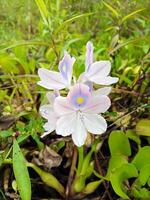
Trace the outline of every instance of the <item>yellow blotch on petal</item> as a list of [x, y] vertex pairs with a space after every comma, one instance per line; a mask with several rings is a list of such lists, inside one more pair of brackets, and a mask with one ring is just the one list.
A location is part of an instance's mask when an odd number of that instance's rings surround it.
[[76, 101], [78, 104], [82, 104], [84, 102], [84, 98], [80, 97], [78, 97]]

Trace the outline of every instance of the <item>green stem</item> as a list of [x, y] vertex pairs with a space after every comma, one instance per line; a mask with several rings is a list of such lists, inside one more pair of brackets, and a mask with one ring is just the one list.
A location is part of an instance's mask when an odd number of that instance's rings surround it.
[[83, 156], [84, 151], [82, 150], [84, 150], [83, 146], [79, 147], [78, 148], [78, 164], [76, 176], [79, 176], [80, 172], [81, 172], [83, 163], [83, 159], [84, 155]]
[[109, 181], [109, 179], [105, 177], [102, 176], [94, 170], [93, 172], [95, 176], [103, 180]]

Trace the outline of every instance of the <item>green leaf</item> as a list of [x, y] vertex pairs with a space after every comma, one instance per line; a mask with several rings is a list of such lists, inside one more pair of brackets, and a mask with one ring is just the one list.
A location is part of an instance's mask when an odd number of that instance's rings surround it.
[[138, 152], [132, 161], [132, 165], [133, 163], [139, 171], [140, 170], [145, 166], [150, 164], [150, 146], [144, 146], [146, 147], [142, 147]]
[[11, 137], [13, 135], [13, 131], [11, 130], [3, 130], [5, 131], [0, 131], [0, 138], [4, 138]]
[[110, 151], [112, 156], [116, 155], [120, 155], [120, 154], [122, 155], [129, 156], [131, 155], [131, 151], [130, 144], [128, 139], [124, 133], [124, 132], [117, 130], [116, 131], [112, 131], [109, 137], [109, 142], [108, 140]]
[[45, 24], [47, 24], [48, 20], [48, 11], [46, 7], [45, 2], [42, 0], [35, 0], [36, 3], [38, 7], [42, 17]]
[[116, 34], [112, 39], [109, 47], [109, 51], [111, 51], [117, 44], [119, 40], [119, 34]]
[[25, 159], [17, 142], [15, 138], [13, 144], [13, 169], [15, 177], [17, 184], [18, 189], [22, 200], [31, 200], [31, 184], [29, 175], [28, 170], [27, 168]]
[[147, 182], [149, 187], [150, 187], [150, 176]]
[[99, 181], [94, 181], [87, 184], [84, 189], [83, 192], [83, 194], [90, 194], [94, 192], [103, 181], [104, 180], [97, 180]]
[[115, 8], [114, 8], [109, 4], [103, 1], [103, 3], [114, 15], [114, 16], [118, 18], [119, 16], [119, 14]]
[[136, 133], [139, 135], [150, 136], [150, 120], [148, 119], [142, 119], [139, 121], [138, 122], [136, 126]]
[[76, 20], [81, 19], [79, 18], [86, 17], [94, 14], [91, 12], [89, 13], [85, 13], [78, 15], [73, 16], [72, 18], [68, 19], [61, 24], [55, 32], [56, 35], [61, 29], [62, 31], [63, 27], [71, 23]]
[[10, 73], [10, 71], [17, 74], [19, 73], [18, 67], [17, 69], [15, 58], [14, 60], [13, 56], [8, 55], [10, 54], [4, 53], [0, 55], [0, 65], [2, 68], [3, 72], [8, 73]]
[[119, 168], [118, 168], [111, 174], [110, 178], [111, 184], [113, 188], [117, 195], [118, 195], [124, 199], [129, 199], [128, 195], [126, 194], [127, 192], [124, 185], [123, 184], [124, 181], [128, 179], [133, 177], [137, 177], [138, 175], [138, 173], [134, 165], [130, 164], [124, 164]]
[[134, 141], [139, 145], [141, 144], [141, 141], [139, 137], [134, 130], [127, 130], [126, 132], [126, 136], [130, 139]]
[[44, 144], [40, 141], [39, 137], [36, 132], [33, 131], [31, 134], [32, 137], [35, 142], [36, 142], [39, 149], [40, 150], [44, 148]]
[[141, 186], [144, 186], [147, 182], [150, 177], [150, 164], [147, 164], [149, 165], [145, 165], [142, 169], [141, 167], [140, 173], [138, 178], [138, 182], [139, 182]]
[[27, 166], [32, 168], [40, 177], [45, 184], [53, 188], [63, 196], [64, 194], [64, 188], [62, 184], [57, 180], [55, 176], [54, 176], [50, 173], [44, 171], [32, 163], [27, 163]]
[[143, 9], [139, 9], [135, 11], [133, 11], [133, 12], [129, 14], [124, 17], [123, 16], [122, 23], [131, 17], [140, 12], [146, 9], [141, 8]]
[[110, 174], [115, 170], [120, 167], [121, 167], [121, 165], [128, 163], [127, 158], [125, 156], [121, 155], [115, 155], [111, 157], [109, 161], [109, 165], [106, 177], [109, 178], [110, 178]]
[[18, 41], [13, 44], [8, 42], [4, 44], [0, 45], [0, 51], [2, 51], [12, 48], [19, 46], [24, 46], [29, 45], [34, 46], [32, 45], [48, 46], [49, 48], [49, 44], [47, 42], [39, 41]]

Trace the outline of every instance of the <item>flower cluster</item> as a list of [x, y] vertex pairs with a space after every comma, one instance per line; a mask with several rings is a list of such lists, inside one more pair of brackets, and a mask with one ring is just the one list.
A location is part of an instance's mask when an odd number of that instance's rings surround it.
[[[102, 87], [96, 90], [93, 89], [93, 83], [105, 86], [118, 82], [118, 78], [109, 76], [111, 68], [111, 63], [108, 61], [93, 61], [93, 44], [89, 41], [86, 46], [85, 71], [80, 75], [78, 80], [73, 83], [73, 66], [75, 62], [75, 58], [70, 56], [66, 51], [63, 58], [58, 66], [59, 72], [49, 70], [42, 68], [39, 69], [38, 72], [40, 80], [37, 84], [49, 90], [53, 90], [53, 92], [48, 92], [47, 97], [49, 104], [40, 107], [40, 113], [47, 121], [44, 126], [46, 132], [41, 136], [43, 137], [55, 130], [57, 134], [63, 136], [67, 136], [71, 135], [74, 143], [78, 146], [82, 146], [85, 142], [87, 137], [87, 133], [97, 134], [101, 134], [105, 132], [107, 128], [107, 121], [100, 115], [109, 109], [111, 102], [108, 96], [111, 90], [111, 87]], [[68, 89], [68, 93], [65, 97], [60, 95], [59, 91], [66, 88]]]

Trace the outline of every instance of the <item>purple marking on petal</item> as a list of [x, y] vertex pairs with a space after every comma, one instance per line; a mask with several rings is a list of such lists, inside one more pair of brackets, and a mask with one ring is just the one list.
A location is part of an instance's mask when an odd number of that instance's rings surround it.
[[67, 67], [68, 69], [67, 63], [65, 59], [65, 56], [64, 58], [60, 63], [59, 68], [60, 72], [62, 75], [64, 79], [68, 80], [67, 71]]
[[54, 92], [55, 98], [59, 96], [60, 96], [60, 94], [59, 90], [55, 90]]
[[87, 85], [83, 84], [76, 84], [70, 91], [67, 97], [70, 103], [77, 109], [83, 108], [88, 102], [90, 97], [91, 97], [91, 92], [90, 94], [89, 87]]
[[75, 61], [75, 58], [70, 56], [66, 51], [64, 54], [64, 55], [63, 59], [60, 61], [59, 66], [59, 70], [63, 78], [69, 83], [71, 82], [72, 76], [72, 71], [73, 65]]
[[72, 104], [77, 108], [80, 109], [80, 108], [85, 106], [86, 105], [88, 101], [88, 97], [86, 95], [78, 93], [79, 94], [75, 94], [77, 95], [73, 96], [72, 100]]
[[93, 44], [89, 41], [88, 43], [87, 41], [86, 50], [86, 57], [85, 64], [86, 70], [84, 71], [88, 72], [89, 69], [91, 64], [93, 63]]
[[93, 90], [93, 83], [91, 81], [87, 81], [83, 84], [85, 84], [89, 87], [89, 91], [92, 92]]

